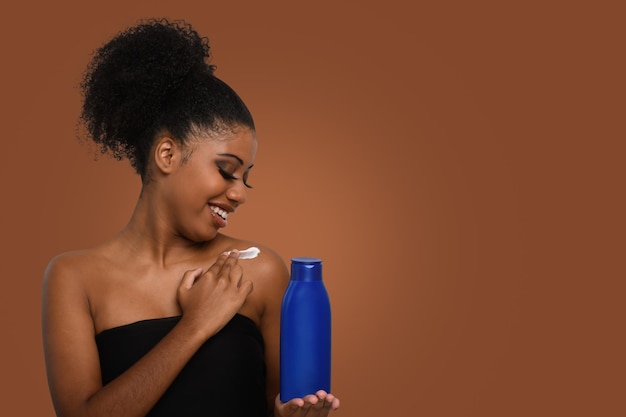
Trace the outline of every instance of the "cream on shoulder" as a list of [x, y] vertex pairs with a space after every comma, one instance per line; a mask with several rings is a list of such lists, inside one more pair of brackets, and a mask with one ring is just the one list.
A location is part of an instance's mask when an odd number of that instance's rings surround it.
[[[257, 247], [250, 247], [250, 248], [243, 250], [239, 251], [239, 258], [237, 259], [251, 259], [255, 258], [259, 255], [260, 251]], [[231, 251], [228, 251], [225, 253], [230, 254]]]

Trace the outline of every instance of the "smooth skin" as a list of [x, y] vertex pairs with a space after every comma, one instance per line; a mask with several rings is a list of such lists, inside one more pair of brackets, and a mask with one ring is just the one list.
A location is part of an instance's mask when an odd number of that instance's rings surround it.
[[[256, 136], [248, 128], [238, 128], [232, 132], [215, 135], [198, 134], [185, 146], [164, 134], [156, 140], [148, 167], [148, 175], [130, 221], [123, 230], [109, 241], [95, 248], [62, 254], [51, 261], [44, 276], [42, 317], [44, 347], [50, 392], [58, 417], [108, 416], [145, 416], [201, 345], [226, 325], [236, 313], [247, 316], [256, 323], [264, 337], [266, 355], [268, 404], [276, 417], [323, 417], [339, 407], [339, 399], [323, 391], [284, 403], [279, 400], [279, 354], [280, 310], [283, 294], [289, 279], [289, 273], [281, 258], [270, 249], [253, 242], [238, 240], [220, 233], [223, 226], [208, 206], [212, 204], [232, 213], [247, 200], [246, 177], [256, 155]], [[95, 336], [104, 330], [142, 320], [182, 315], [177, 325], [146, 355], [120, 376], [103, 387]], [[262, 251], [256, 259], [239, 261], [237, 250], [228, 255], [223, 252], [256, 245]]]

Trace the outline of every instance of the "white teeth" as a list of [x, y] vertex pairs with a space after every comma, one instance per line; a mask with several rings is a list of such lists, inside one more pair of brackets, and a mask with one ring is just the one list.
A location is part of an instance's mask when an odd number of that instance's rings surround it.
[[209, 206], [211, 210], [217, 214], [222, 218], [225, 220], [227, 219], [229, 213], [224, 210], [219, 208], [220, 207], [213, 206]]

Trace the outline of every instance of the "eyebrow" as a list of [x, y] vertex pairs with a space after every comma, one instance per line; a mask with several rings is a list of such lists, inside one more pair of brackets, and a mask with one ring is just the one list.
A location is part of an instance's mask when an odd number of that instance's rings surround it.
[[[228, 153], [221, 153], [217, 155], [221, 156], [230, 157], [236, 159], [239, 163], [239, 164], [243, 166], [244, 164], [243, 160], [239, 157], [236, 155]], [[249, 168], [248, 166], [248, 170], [254, 166], [252, 165], [251, 164]]]
[[240, 164], [241, 165], [243, 165], [243, 160], [239, 157], [233, 154], [227, 153], [220, 153], [219, 156], [224, 156], [233, 158], [237, 160]]

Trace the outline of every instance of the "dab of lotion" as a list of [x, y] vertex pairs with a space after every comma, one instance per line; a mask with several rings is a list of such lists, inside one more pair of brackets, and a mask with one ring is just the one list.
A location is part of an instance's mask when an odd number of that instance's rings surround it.
[[[252, 259], [257, 257], [260, 252], [260, 250], [256, 247], [250, 247], [250, 248], [243, 250], [239, 251], [239, 258], [237, 259]], [[228, 251], [227, 254], [230, 254], [231, 251]]]

